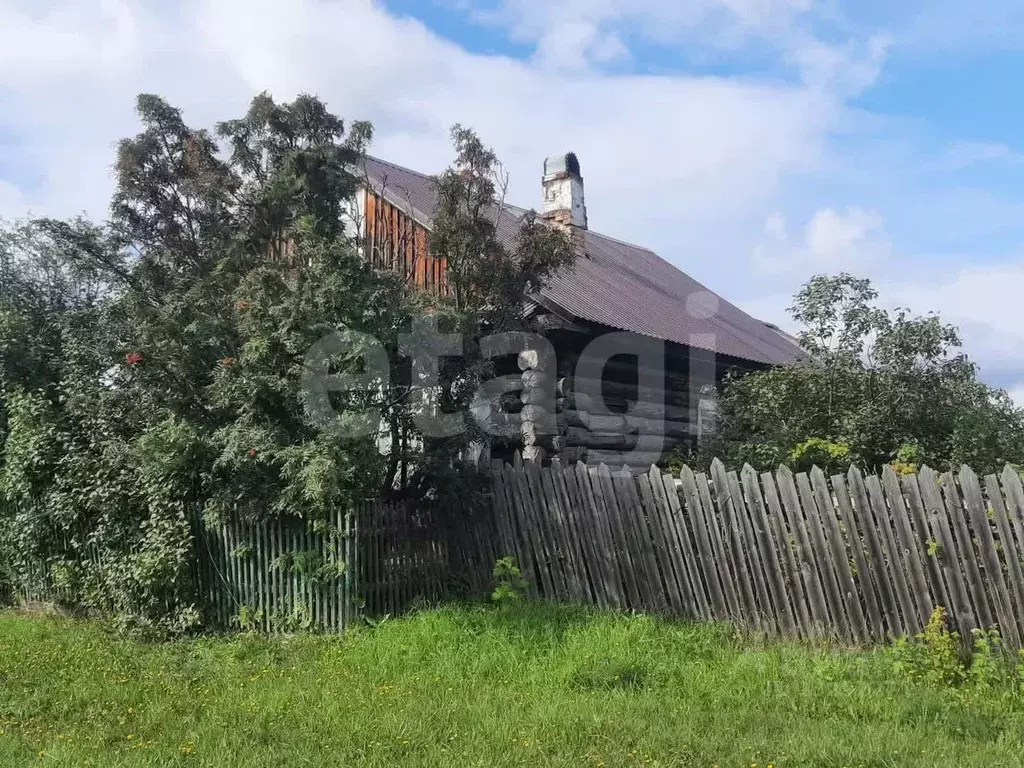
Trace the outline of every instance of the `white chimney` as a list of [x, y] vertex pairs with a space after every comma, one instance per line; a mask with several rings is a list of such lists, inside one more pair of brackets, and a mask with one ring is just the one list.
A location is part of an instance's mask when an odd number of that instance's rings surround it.
[[544, 161], [544, 175], [542, 180], [543, 194], [543, 217], [567, 227], [571, 226], [581, 229], [587, 229], [587, 217], [584, 196], [584, 188], [578, 159], [574, 153], [570, 152], [566, 154], [550, 157]]

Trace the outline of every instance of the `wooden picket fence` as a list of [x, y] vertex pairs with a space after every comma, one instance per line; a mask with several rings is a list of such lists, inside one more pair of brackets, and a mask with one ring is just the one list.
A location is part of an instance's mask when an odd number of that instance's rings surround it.
[[198, 582], [208, 624], [225, 628], [240, 626], [271, 632], [307, 629], [341, 632], [363, 615], [372, 617], [400, 613], [415, 602], [441, 599], [450, 573], [444, 527], [437, 523], [444, 517], [430, 505], [380, 501], [361, 504], [352, 514], [337, 513], [330, 524], [311, 525], [296, 519], [276, 519], [253, 523], [237, 521], [212, 528], [197, 527]]
[[879, 477], [853, 469], [828, 479], [820, 469], [795, 474], [785, 468], [759, 474], [747, 465], [741, 472], [729, 471], [717, 460], [708, 475], [683, 469], [677, 478], [654, 467], [647, 475], [580, 465], [562, 467], [556, 460], [548, 468], [520, 462], [492, 467], [495, 515], [490, 529], [496, 541], [487, 552], [516, 556], [535, 595], [547, 598], [580, 600], [614, 608], [666, 612], [688, 617], [731, 621], [744, 627], [790, 637], [833, 637], [849, 643], [866, 643], [920, 632], [936, 606], [945, 606], [955, 627], [967, 638], [972, 629], [998, 627], [1008, 647], [1021, 648], [1024, 635], [1024, 493], [1019, 475], [1011, 468], [981, 480], [968, 468], [940, 476], [925, 467], [916, 475], [899, 476], [888, 467]]
[[[352, 512], [336, 512], [330, 520], [311, 524], [298, 518], [269, 518], [258, 522], [236, 519], [208, 527], [197, 512], [191, 516], [195, 563], [188, 577], [206, 629], [252, 629], [267, 632], [306, 630], [340, 632], [362, 618], [398, 614], [417, 603], [430, 603], [446, 597], [475, 596], [485, 591], [493, 563], [479, 563], [480, 541], [464, 539], [473, 520], [490, 518], [489, 506], [464, 509], [462, 503], [443, 506], [403, 501], [373, 501], [360, 504]], [[14, 586], [15, 597], [24, 604], [47, 603], [74, 606], [77, 594], [55, 582], [49, 562], [31, 562]], [[93, 539], [83, 552], [87, 579], [102, 580], [105, 566], [103, 540]]]
[[193, 527], [197, 559], [197, 596], [209, 627], [259, 629], [267, 632], [296, 629], [315, 629], [341, 631], [353, 621], [356, 611], [356, 581], [353, 528], [357, 521], [339, 511], [329, 525], [314, 527], [299, 519], [274, 519], [257, 523], [235, 520], [209, 528], [197, 520]]
[[[270, 632], [303, 629], [340, 632], [360, 618], [399, 614], [415, 604], [455, 598], [486, 598], [493, 591], [495, 561], [511, 555], [522, 568], [531, 596], [715, 620], [786, 637], [832, 637], [848, 643], [867, 643], [920, 632], [936, 606], [943, 606], [964, 638], [975, 628], [998, 628], [1008, 647], [1024, 648], [1024, 487], [1013, 468], [980, 479], [968, 468], [940, 476], [925, 467], [918, 474], [899, 476], [887, 467], [879, 477], [853, 469], [829, 478], [817, 467], [808, 473], [777, 472], [729, 471], [717, 460], [707, 475], [683, 468], [677, 477], [656, 468], [645, 474], [579, 464], [541, 466], [519, 460], [512, 465], [492, 464], [490, 494], [481, 504], [453, 498], [442, 503], [368, 502], [315, 526], [293, 519], [230, 523], [210, 528], [195, 520], [197, 600], [211, 628], [247, 627]], [[49, 601], [62, 598], [46, 567], [21, 590], [23, 599]]]

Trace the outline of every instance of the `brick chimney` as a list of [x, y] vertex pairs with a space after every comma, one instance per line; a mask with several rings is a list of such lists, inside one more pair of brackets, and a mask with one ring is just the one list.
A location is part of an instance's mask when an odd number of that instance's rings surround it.
[[572, 227], [587, 230], [587, 217], [584, 196], [584, 188], [578, 159], [574, 153], [570, 152], [565, 154], [549, 157], [544, 162], [544, 175], [542, 180], [543, 194], [543, 217], [566, 228]]

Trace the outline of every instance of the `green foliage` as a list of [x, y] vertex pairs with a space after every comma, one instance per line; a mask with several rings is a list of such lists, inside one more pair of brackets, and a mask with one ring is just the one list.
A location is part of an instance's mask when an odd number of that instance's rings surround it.
[[947, 611], [939, 605], [934, 610], [923, 632], [911, 640], [904, 637], [897, 640], [894, 649], [897, 665], [910, 679], [941, 687], [962, 685], [967, 678], [966, 671], [960, 652], [960, 636], [949, 629]]
[[803, 471], [809, 471], [811, 467], [817, 466], [826, 471], [849, 465], [850, 461], [850, 450], [847, 445], [813, 437], [806, 440], [793, 448], [788, 455], [788, 464], [794, 468]]
[[899, 473], [913, 472], [925, 462], [940, 470], [957, 469], [964, 463], [983, 473], [1024, 461], [1024, 412], [1013, 404], [1005, 392], [990, 388], [978, 379], [976, 366], [964, 355], [958, 330], [933, 314], [914, 318], [903, 309], [891, 313], [876, 307], [877, 294], [869, 281], [845, 275], [813, 277], [796, 295], [790, 312], [802, 328], [797, 337], [809, 356], [804, 362], [726, 379], [718, 404], [719, 433], [700, 447], [702, 455], [720, 455], [731, 463], [749, 463], [760, 469], [771, 469], [781, 463], [803, 467], [810, 461], [829, 462], [832, 470], [853, 462], [874, 469], [890, 463]]
[[[432, 316], [443, 331], [460, 334], [464, 340], [461, 356], [443, 359], [439, 375], [442, 389], [441, 406], [445, 412], [468, 412], [481, 383], [495, 374], [494, 360], [482, 357], [480, 346], [481, 336], [532, 330], [521, 309], [528, 292], [541, 286], [550, 275], [572, 264], [578, 255], [578, 247], [566, 233], [542, 221], [533, 210], [521, 216], [507, 208], [505, 198], [508, 178], [496, 155], [473, 131], [457, 124], [450, 130], [455, 152], [454, 164], [437, 178], [437, 203], [428, 240], [429, 252], [445, 260], [450, 293], [432, 299]], [[435, 474], [472, 442], [490, 443], [495, 437], [479, 429], [472, 419], [467, 430], [453, 438], [431, 441], [434, 453], [423, 466], [421, 471]], [[512, 238], [499, 237], [499, 221], [516, 235]]]
[[246, 632], [254, 631], [260, 628], [263, 623], [265, 615], [263, 609], [254, 609], [247, 605], [241, 605], [239, 609], [238, 613], [235, 617], [235, 623], [241, 631]]
[[[340, 508], [392, 486], [396, 472], [393, 457], [378, 451], [378, 434], [353, 439], [310, 422], [302, 392], [309, 352], [325, 334], [353, 329], [374, 337], [393, 350], [413, 302], [396, 276], [374, 273], [347, 232], [342, 214], [359, 183], [353, 171], [371, 133], [365, 123], [346, 127], [310, 95], [280, 106], [262, 94], [242, 118], [218, 125], [216, 133], [187, 126], [180, 111], [153, 95], [141, 95], [136, 103], [142, 132], [119, 143], [110, 221], [102, 225], [42, 220], [0, 228], [0, 580], [17, 586], [29, 579], [29, 565], [42, 567], [71, 588], [71, 600], [79, 606], [115, 616], [120, 626], [147, 634], [174, 634], [193, 630], [201, 623], [193, 582], [192, 520], [198, 510], [212, 525], [235, 516], [252, 519], [272, 515], [325, 519]], [[394, 389], [371, 387], [331, 403], [342, 418], [366, 412], [385, 421], [394, 407]]]
[[496, 583], [490, 599], [496, 603], [503, 604], [518, 602], [523, 599], [528, 588], [528, 583], [522, 575], [521, 571], [514, 557], [506, 556], [496, 561], [493, 573]]
[[587, 691], [605, 691], [617, 689], [632, 690], [638, 690], [644, 688], [648, 675], [647, 671], [641, 666], [611, 659], [603, 658], [597, 664], [592, 663], [582, 667], [573, 672], [569, 681], [571, 687]]
[[911, 681], [947, 691], [961, 700], [983, 697], [998, 699], [1012, 705], [1024, 704], [1024, 651], [1020, 655], [1018, 663], [1005, 650], [998, 629], [973, 629], [970, 648], [965, 649], [959, 634], [950, 630], [946, 609], [940, 606], [935, 608], [924, 631], [911, 640], [904, 637], [897, 640], [892, 650], [898, 669]]
[[507, 247], [498, 236], [497, 216], [511, 217], [511, 212], [504, 208], [507, 176], [494, 151], [486, 146], [472, 130], [456, 124], [450, 132], [456, 155], [454, 165], [438, 177], [438, 203], [430, 235], [430, 252], [445, 258], [452, 291], [453, 310], [465, 321], [494, 332], [522, 328], [520, 302], [529, 289], [538, 287], [553, 272], [570, 264], [576, 257], [575, 248], [569, 237], [557, 229], [544, 225], [532, 211], [518, 221], [518, 237], [513, 247]]

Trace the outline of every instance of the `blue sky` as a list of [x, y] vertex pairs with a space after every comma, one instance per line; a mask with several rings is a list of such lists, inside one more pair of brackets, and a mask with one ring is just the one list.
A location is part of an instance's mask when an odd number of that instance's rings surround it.
[[448, 162], [447, 127], [458, 121], [476, 128], [508, 165], [512, 202], [528, 206], [540, 203], [539, 177], [544, 156], [571, 149], [580, 156], [592, 228], [653, 248], [717, 292], [761, 317], [785, 324], [788, 297], [811, 274], [845, 269], [874, 279], [885, 303], [940, 313], [963, 328], [968, 350], [990, 381], [1024, 397], [1024, 247], [1024, 108], [1018, 95], [1024, 80], [1024, 5], [1014, 0], [857, 0], [561, 0], [55, 0], [0, 0], [0, 216], [104, 214], [111, 187], [110, 168], [115, 140], [136, 130], [131, 101], [140, 90], [161, 93], [199, 125], [234, 116], [262, 89], [286, 100], [303, 91], [317, 93], [342, 117], [371, 119], [376, 127], [375, 153], [431, 173]]

